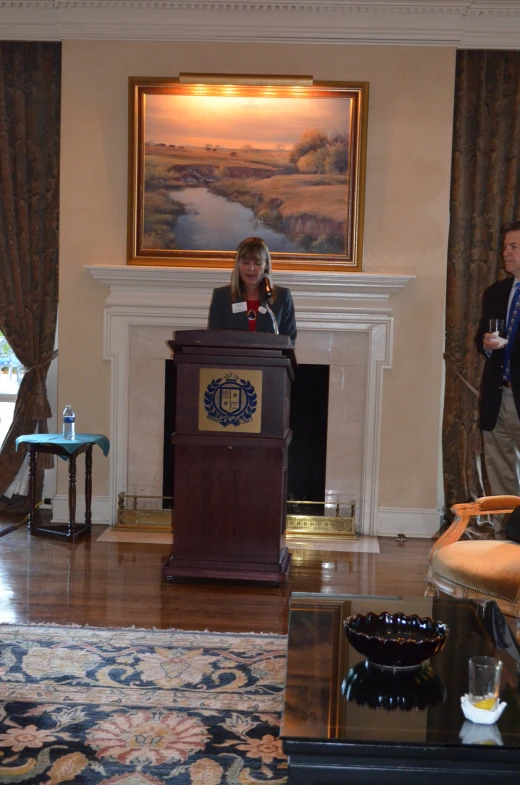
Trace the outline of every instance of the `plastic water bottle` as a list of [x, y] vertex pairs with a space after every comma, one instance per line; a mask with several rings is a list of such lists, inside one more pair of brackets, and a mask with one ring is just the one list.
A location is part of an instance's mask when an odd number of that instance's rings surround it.
[[75, 438], [75, 413], [70, 405], [66, 405], [63, 411], [63, 429], [62, 433], [64, 438], [72, 440]]

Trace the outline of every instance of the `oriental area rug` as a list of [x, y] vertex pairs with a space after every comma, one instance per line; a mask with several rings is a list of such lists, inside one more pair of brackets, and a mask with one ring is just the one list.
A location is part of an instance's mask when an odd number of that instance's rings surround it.
[[249, 785], [286, 783], [287, 763], [278, 738], [286, 659], [286, 640], [284, 636], [46, 626], [0, 625], [0, 782], [28, 785], [56, 785], [69, 782], [91, 785]]

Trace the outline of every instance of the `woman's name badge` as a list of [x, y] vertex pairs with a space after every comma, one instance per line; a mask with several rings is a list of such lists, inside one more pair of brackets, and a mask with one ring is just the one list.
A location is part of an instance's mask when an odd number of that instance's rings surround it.
[[233, 303], [232, 306], [232, 312], [234, 313], [245, 312], [247, 309], [247, 302], [243, 302]]
[[267, 310], [264, 306], [259, 306], [258, 311], [259, 313], [264, 314], [268, 311]]

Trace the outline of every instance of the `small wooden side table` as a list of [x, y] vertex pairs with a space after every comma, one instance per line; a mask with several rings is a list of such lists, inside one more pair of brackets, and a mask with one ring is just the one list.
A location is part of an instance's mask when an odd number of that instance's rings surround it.
[[[74, 440], [65, 439], [61, 434], [33, 434], [19, 437], [16, 441], [16, 448], [21, 443], [29, 443], [29, 500], [30, 508], [28, 520], [28, 528], [31, 535], [41, 535], [73, 542], [77, 541], [82, 535], [91, 531], [92, 470], [92, 449], [94, 444], [99, 444], [105, 456], [109, 453], [109, 441], [107, 437], [100, 434], [77, 434]], [[40, 516], [35, 508], [36, 476], [37, 456], [38, 452], [56, 455], [68, 461], [68, 473], [69, 479], [68, 496], [69, 518], [68, 524], [49, 527], [39, 526]], [[76, 524], [76, 459], [81, 453], [85, 453], [85, 520], [83, 524]]]

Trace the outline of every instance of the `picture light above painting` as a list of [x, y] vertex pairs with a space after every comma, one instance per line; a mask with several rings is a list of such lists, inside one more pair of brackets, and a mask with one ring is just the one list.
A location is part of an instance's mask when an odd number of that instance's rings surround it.
[[231, 267], [238, 242], [249, 236], [261, 236], [270, 247], [275, 270], [361, 271], [368, 97], [368, 83], [313, 82], [311, 77], [279, 77], [187, 74], [175, 79], [130, 77], [129, 190], [129, 264], [193, 267]]

